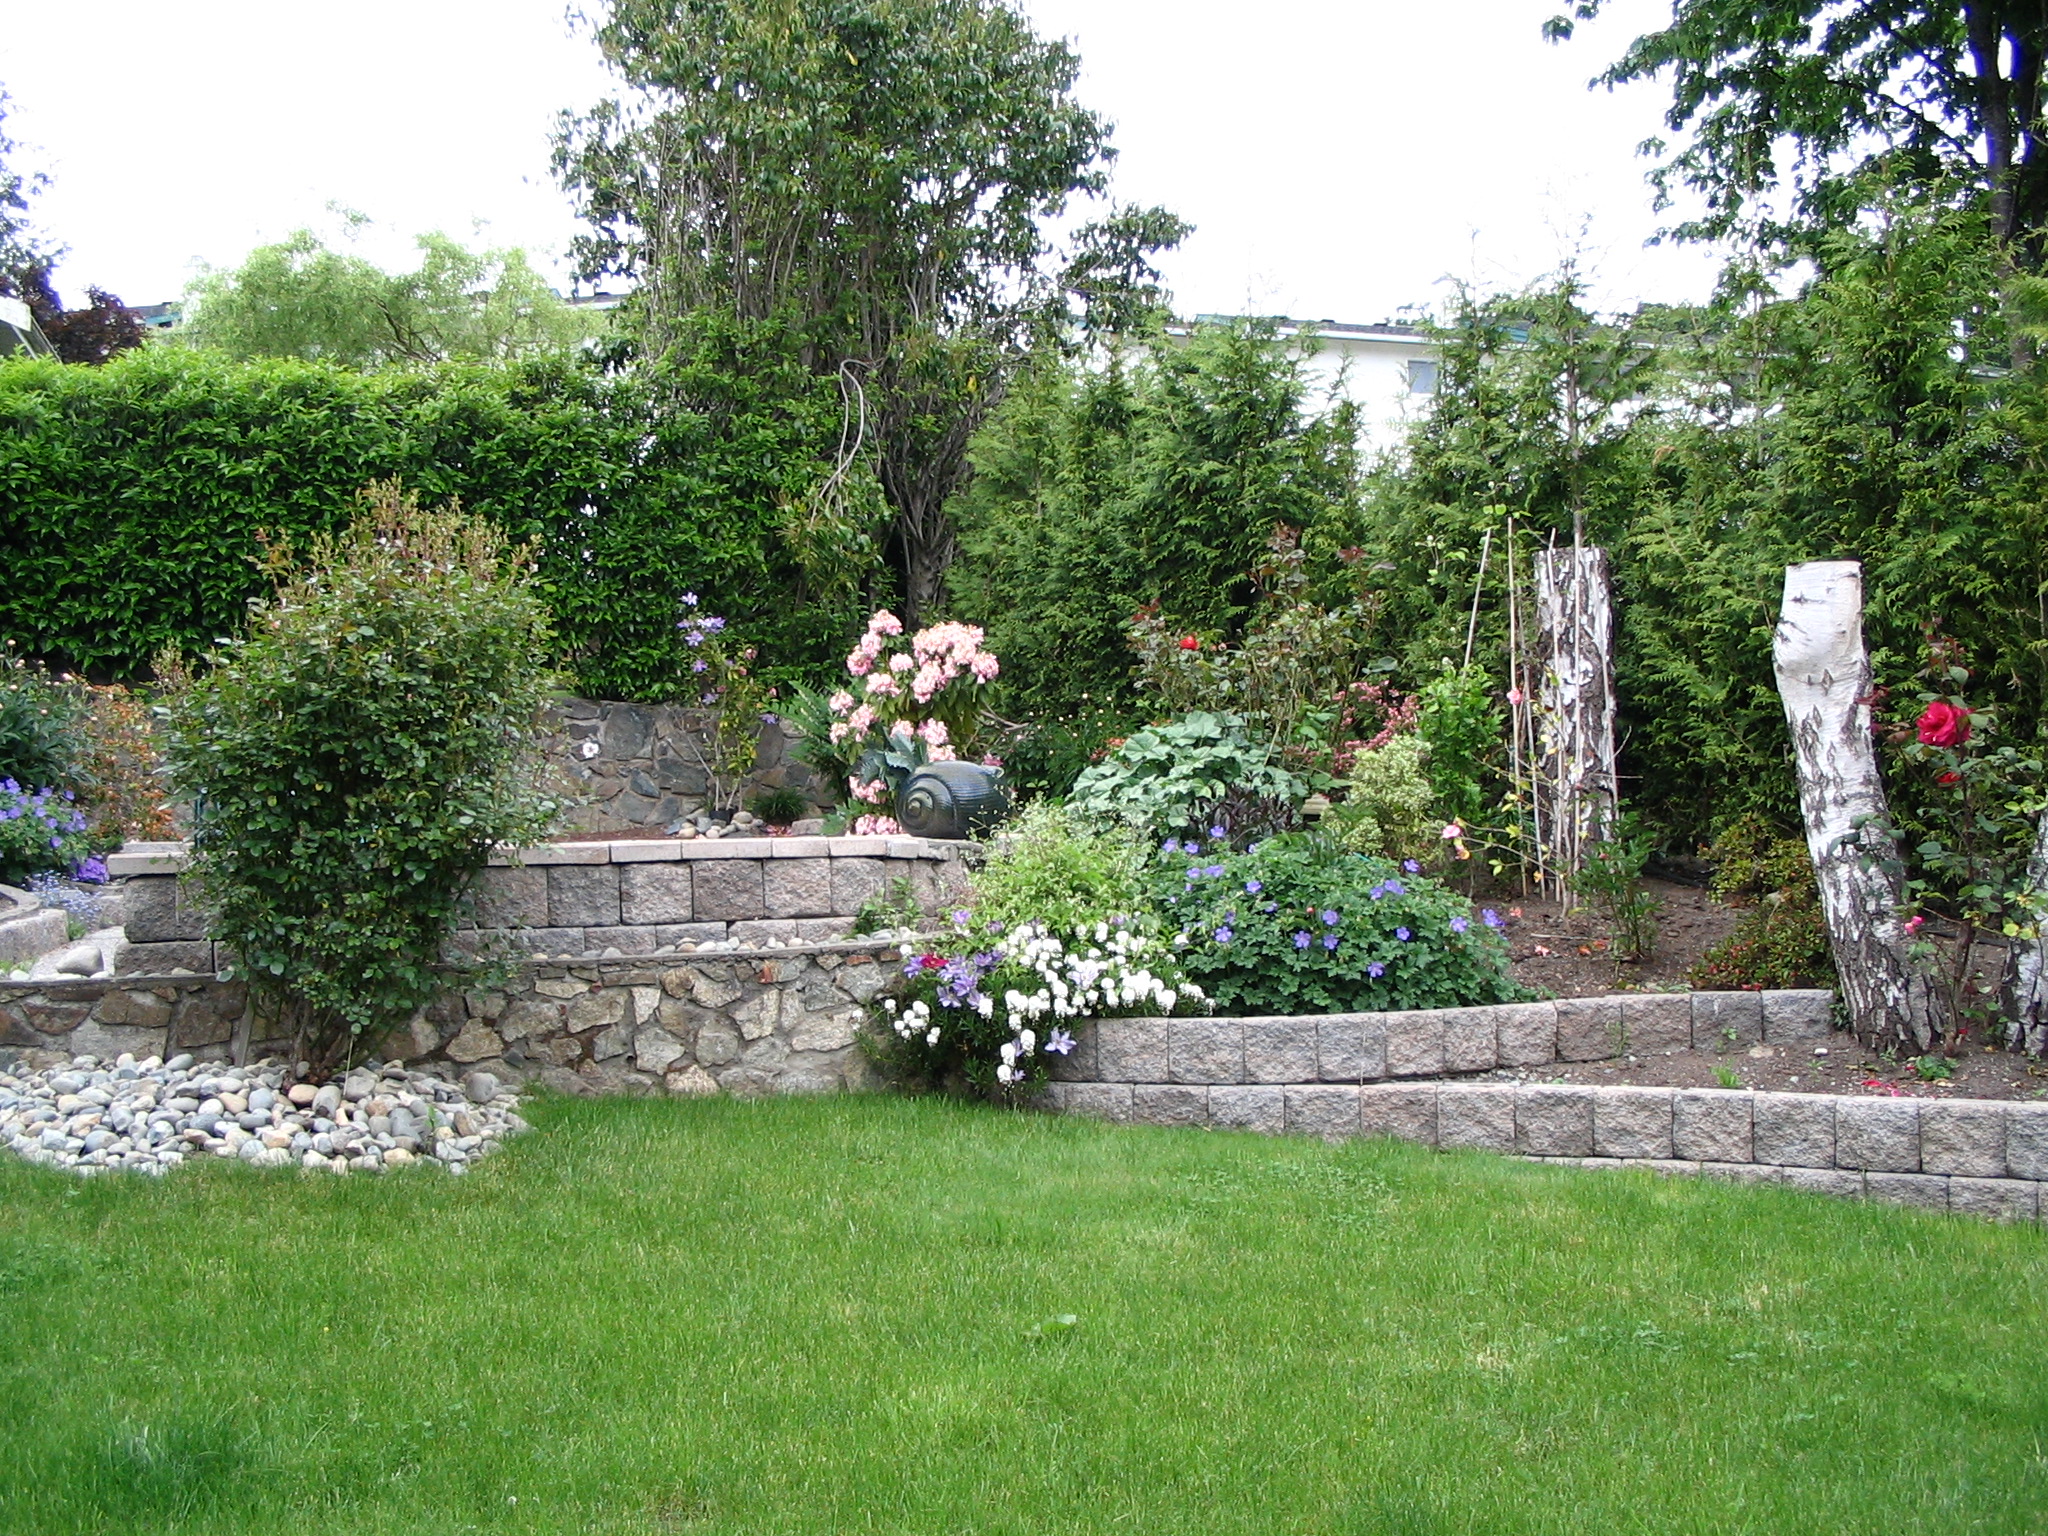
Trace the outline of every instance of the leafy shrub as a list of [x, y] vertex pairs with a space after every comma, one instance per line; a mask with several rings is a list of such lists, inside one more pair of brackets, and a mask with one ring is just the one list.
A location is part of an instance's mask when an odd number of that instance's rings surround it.
[[1739, 818], [1716, 839], [1709, 853], [1716, 866], [1710, 894], [1724, 903], [1746, 908], [1730, 936], [1708, 951], [1689, 974], [1695, 987], [1723, 990], [1800, 987], [1831, 984], [1835, 974], [1811, 856], [1802, 837], [1786, 835], [1759, 816]]
[[1441, 847], [1440, 821], [1433, 813], [1437, 795], [1426, 767], [1431, 749], [1422, 737], [1411, 732], [1392, 736], [1382, 746], [1358, 752], [1341, 787], [1343, 798], [1328, 817], [1332, 833], [1346, 851], [1396, 860], [1430, 861]]
[[1170, 1015], [1184, 1003], [1201, 1003], [1202, 990], [1183, 978], [1170, 948], [1138, 924], [1097, 923], [1093, 928], [1057, 933], [1033, 923], [1012, 930], [985, 949], [975, 945], [990, 934], [963, 922], [952, 944], [905, 959], [903, 987], [877, 999], [875, 1027], [867, 1038], [869, 1053], [889, 1076], [912, 1087], [964, 1087], [985, 1096], [1011, 1100], [1044, 1081], [1049, 1056], [1067, 1054], [1075, 1045], [1068, 1024], [1090, 1018], [1123, 1015]]
[[1099, 922], [1134, 918], [1149, 910], [1150, 894], [1145, 848], [1126, 826], [1098, 822], [1071, 808], [1042, 800], [1025, 809], [993, 834], [985, 860], [972, 879], [971, 917], [975, 926], [1004, 934], [1033, 921], [1053, 932], [1089, 931]]
[[1364, 584], [1356, 551], [1342, 562], [1351, 582], [1342, 605], [1328, 606], [1313, 595], [1298, 531], [1283, 525], [1274, 529], [1265, 556], [1252, 571], [1258, 604], [1237, 643], [1212, 633], [1184, 632], [1153, 603], [1141, 608], [1130, 624], [1131, 644], [1139, 659], [1137, 682], [1141, 697], [1173, 715], [1193, 710], [1228, 711], [1243, 716], [1254, 739], [1291, 767], [1310, 775], [1327, 773], [1350, 728], [1345, 708], [1379, 600]]
[[1435, 790], [1437, 813], [1445, 824], [1455, 823], [1469, 829], [1486, 826], [1494, 764], [1503, 747], [1503, 720], [1490, 694], [1484, 672], [1476, 666], [1454, 667], [1446, 664], [1418, 695], [1417, 730], [1429, 748], [1429, 776]]
[[1073, 716], [1001, 725], [993, 733], [994, 758], [1004, 770], [1004, 783], [1021, 802], [1045, 797], [1063, 801], [1070, 796], [1079, 777], [1093, 764], [1101, 761], [1136, 728], [1128, 712], [1085, 704]]
[[19, 656], [11, 642], [0, 643], [0, 776], [30, 786], [70, 786], [82, 752], [80, 691]]
[[53, 872], [68, 873], [85, 861], [92, 851], [87, 819], [77, 806], [73, 792], [52, 787], [26, 788], [11, 778], [0, 778], [0, 883], [23, 887], [35, 875]]
[[837, 722], [827, 692], [799, 681], [786, 688], [780, 712], [785, 725], [795, 734], [790, 747], [791, 754], [814, 770], [814, 793], [837, 799], [848, 782], [860, 754], [857, 744], [847, 744], [843, 736], [835, 739], [831, 729]]
[[1642, 884], [1642, 876], [1655, 845], [1655, 836], [1644, 829], [1633, 814], [1623, 814], [1612, 839], [1594, 844], [1572, 883], [1590, 899], [1610, 924], [1617, 959], [1635, 961], [1646, 959], [1655, 950], [1656, 916], [1661, 904]]
[[83, 745], [77, 771], [80, 796], [96, 846], [113, 847], [125, 839], [163, 839], [175, 836], [176, 828], [167, 795], [169, 787], [148, 702], [140, 695], [117, 684], [84, 687], [79, 730]]
[[1072, 805], [1091, 816], [1123, 822], [1146, 837], [1206, 831], [1224, 815], [1228, 832], [1241, 836], [1262, 825], [1290, 820], [1309, 791], [1305, 782], [1273, 762], [1265, 748], [1253, 743], [1241, 716], [1197, 711], [1134, 733], [1107, 758], [1084, 772], [1074, 786]]
[[369, 492], [367, 512], [340, 538], [315, 540], [307, 568], [294, 572], [280, 552], [276, 596], [254, 608], [250, 634], [218, 652], [213, 670], [171, 699], [169, 745], [176, 784], [206, 804], [194, 831], [193, 872], [215, 911], [214, 933], [238, 955], [238, 968], [299, 1035], [305, 1055], [330, 1067], [405, 1019], [443, 987], [435, 966], [495, 843], [528, 844], [548, 829], [557, 807], [537, 790], [539, 719], [554, 681], [543, 663], [549, 628], [525, 550], [508, 551], [495, 529], [458, 511], [431, 513], [390, 483]]
[[1471, 917], [1469, 903], [1411, 866], [1344, 852], [1317, 835], [1275, 837], [1246, 853], [1182, 848], [1167, 852], [1155, 866], [1157, 901], [1188, 941], [1179, 954], [1186, 973], [1206, 989], [1219, 1011], [1256, 1015], [1429, 1008], [1509, 1002], [1528, 995], [1509, 975], [1508, 952], [1493, 911]]

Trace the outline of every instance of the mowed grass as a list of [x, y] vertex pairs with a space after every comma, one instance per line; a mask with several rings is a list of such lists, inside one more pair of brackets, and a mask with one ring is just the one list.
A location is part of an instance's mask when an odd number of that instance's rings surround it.
[[151, 1182], [0, 1165], [0, 1533], [30, 1533], [886, 1532], [1397, 1533], [1965, 1532], [2042, 1530], [2048, 1519], [2048, 1274], [2042, 1233], [1769, 1190], [1542, 1167], [1410, 1148], [1133, 1129], [873, 1096], [773, 1103], [551, 1102], [535, 1108], [537, 1130], [460, 1181], [425, 1169], [375, 1180], [207, 1166]]

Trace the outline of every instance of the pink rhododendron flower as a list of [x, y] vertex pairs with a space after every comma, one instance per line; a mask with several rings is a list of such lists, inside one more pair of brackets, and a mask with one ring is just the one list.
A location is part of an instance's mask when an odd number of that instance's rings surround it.
[[889, 665], [890, 671], [899, 673], [912, 670], [916, 664], [912, 657], [906, 654], [898, 653], [890, 658]]
[[869, 636], [890, 635], [900, 635], [903, 631], [903, 622], [887, 609], [877, 611], [869, 621], [868, 630]]
[[856, 701], [852, 694], [842, 689], [832, 694], [828, 702], [828, 706], [834, 713], [843, 714], [852, 709]]
[[868, 676], [866, 684], [866, 692], [868, 696], [898, 696], [902, 690], [893, 677], [884, 672], [875, 672]]
[[846, 662], [847, 670], [856, 677], [866, 675], [873, 667], [873, 658], [859, 651], [849, 654]]
[[874, 725], [876, 717], [873, 709], [866, 704], [862, 704], [852, 712], [846, 723], [854, 734], [864, 734]]
[[901, 832], [901, 827], [894, 818], [881, 815], [863, 815], [855, 820], [850, 830], [853, 836], [879, 836], [896, 835]]

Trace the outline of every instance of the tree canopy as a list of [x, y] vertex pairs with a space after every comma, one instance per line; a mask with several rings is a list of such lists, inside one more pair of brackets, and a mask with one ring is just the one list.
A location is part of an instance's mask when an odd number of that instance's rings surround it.
[[[438, 231], [417, 237], [422, 262], [415, 271], [392, 273], [351, 252], [332, 249], [310, 230], [300, 229], [286, 240], [257, 248], [234, 271], [206, 273], [188, 289], [186, 320], [177, 333], [182, 341], [240, 358], [295, 357], [357, 367], [454, 361], [488, 361], [571, 345], [591, 335], [603, 321], [573, 308], [555, 293], [519, 249], [473, 251]], [[367, 221], [349, 215], [351, 232]]]
[[[1676, 0], [1671, 26], [1642, 36], [1594, 83], [1611, 85], [1669, 75], [1673, 91], [1668, 126], [1689, 138], [1675, 151], [1659, 140], [1644, 147], [1665, 157], [1654, 174], [1662, 195], [1681, 184], [1704, 195], [1708, 212], [1681, 232], [1710, 235], [1743, 233], [1777, 245], [1804, 227], [1844, 225], [1868, 205], [1875, 184], [1911, 184], [1983, 203], [1993, 234], [2025, 268], [2039, 269], [2048, 237], [2048, 147], [2042, 136], [2042, 69], [2048, 54], [2048, 7], [2024, 0]], [[1599, 12], [1604, 0], [1578, 0], [1571, 15], [1553, 18], [1545, 32], [1559, 39]]]
[[689, 313], [708, 308], [781, 331], [813, 374], [838, 377], [848, 399], [848, 454], [870, 455], [894, 517], [893, 548], [912, 618], [936, 603], [953, 544], [944, 504], [968, 472], [967, 444], [1032, 342], [1067, 320], [1076, 300], [1084, 323], [1118, 324], [1153, 291], [1152, 253], [1184, 234], [1181, 222], [1157, 209], [1121, 209], [1082, 230], [1066, 262], [1054, 261], [1045, 227], [1074, 198], [1105, 194], [1110, 128], [1071, 94], [1079, 63], [1065, 44], [1038, 39], [1018, 13], [998, 0], [614, 0], [596, 24], [597, 39], [625, 87], [623, 94], [561, 124], [556, 168], [592, 227], [578, 245], [584, 276], [621, 273], [638, 280], [636, 315], [647, 346], [662, 351]]

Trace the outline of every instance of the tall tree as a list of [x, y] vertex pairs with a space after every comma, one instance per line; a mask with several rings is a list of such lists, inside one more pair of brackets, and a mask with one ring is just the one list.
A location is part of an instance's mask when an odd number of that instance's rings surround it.
[[[422, 263], [412, 272], [389, 273], [361, 256], [333, 249], [304, 228], [283, 241], [256, 248], [236, 270], [205, 274], [188, 290], [186, 319], [178, 334], [182, 340], [245, 359], [266, 356], [327, 360], [351, 367], [448, 361], [486, 361], [570, 345], [593, 334], [601, 322], [562, 301], [518, 249], [472, 251], [441, 232], [417, 237]], [[351, 234], [367, 222], [360, 214], [347, 214]]]
[[626, 90], [583, 116], [563, 118], [555, 163], [592, 228], [578, 244], [585, 277], [617, 272], [638, 280], [637, 316], [649, 350], [666, 350], [689, 311], [714, 308], [783, 334], [815, 375], [839, 377], [848, 400], [848, 454], [870, 455], [893, 514], [892, 546], [910, 619], [938, 603], [954, 543], [945, 503], [969, 472], [968, 442], [1034, 340], [1069, 317], [1069, 299], [1080, 300], [1083, 324], [1120, 324], [1153, 290], [1152, 254], [1186, 233], [1180, 221], [1157, 209], [1121, 209], [1082, 230], [1064, 267], [1053, 261], [1045, 226], [1075, 197], [1105, 193], [1109, 127], [1071, 95], [1079, 62], [1063, 44], [1041, 40], [1003, 0], [611, 0], [595, 35]]
[[[1666, 156], [1653, 175], [1664, 197], [1678, 183], [1704, 195], [1708, 212], [1681, 232], [1708, 235], [1743, 233], [1777, 245], [1806, 225], [1842, 225], [1866, 206], [1873, 183], [1936, 185], [1984, 202], [1992, 235], [2024, 270], [2039, 270], [2048, 251], [2048, 140], [2044, 140], [2042, 73], [2048, 54], [2048, 5], [2024, 0], [1676, 0], [1671, 26], [1639, 37], [1595, 83], [1612, 85], [1670, 74], [1674, 98], [1666, 122], [1689, 140], [1675, 152], [1653, 140], [1644, 149]], [[1570, 36], [1574, 21], [1595, 17], [1605, 0], [1578, 0], [1571, 15], [1554, 17], [1544, 28], [1553, 39]], [[1772, 206], [1778, 192], [1790, 192], [1790, 206]]]

